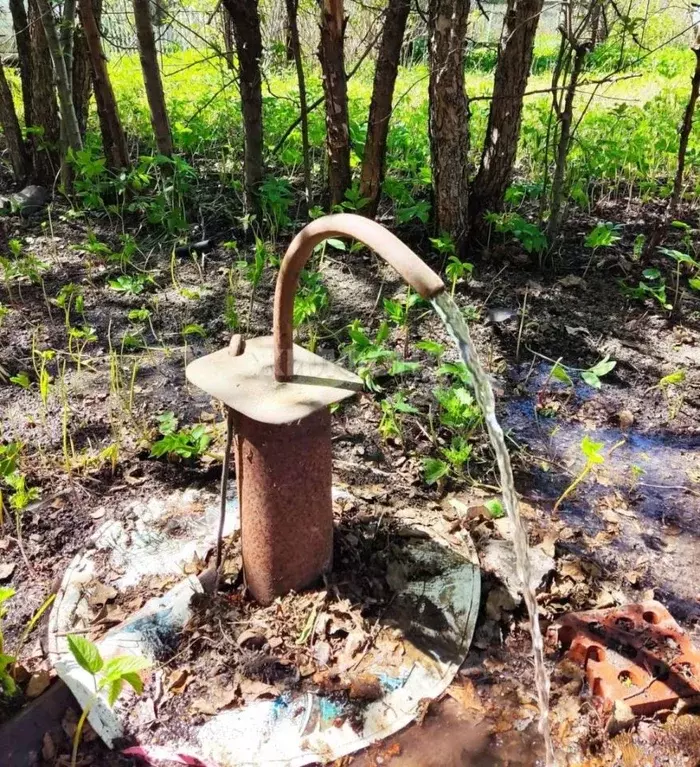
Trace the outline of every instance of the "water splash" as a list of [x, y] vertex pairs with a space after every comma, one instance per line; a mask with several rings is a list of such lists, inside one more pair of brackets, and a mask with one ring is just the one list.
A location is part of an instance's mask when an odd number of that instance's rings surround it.
[[549, 679], [544, 662], [544, 646], [538, 619], [538, 613], [535, 593], [531, 583], [531, 572], [527, 536], [520, 516], [509, 453], [505, 444], [504, 433], [495, 415], [495, 398], [487, 373], [482, 365], [470, 336], [467, 325], [458, 307], [446, 291], [432, 300], [433, 307], [457, 345], [463, 360], [473, 377], [475, 396], [483, 414], [489, 438], [496, 456], [501, 482], [504, 509], [511, 523], [517, 574], [520, 581], [528, 613], [532, 641], [535, 678], [540, 714], [539, 728], [544, 740], [546, 765], [550, 767], [555, 764], [549, 721]]

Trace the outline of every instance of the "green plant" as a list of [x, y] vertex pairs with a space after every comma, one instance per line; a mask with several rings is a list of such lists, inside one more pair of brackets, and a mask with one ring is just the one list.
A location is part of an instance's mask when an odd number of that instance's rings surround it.
[[7, 696], [13, 696], [16, 692], [17, 687], [14, 679], [11, 673], [11, 669], [16, 660], [16, 657], [10, 655], [5, 652], [5, 642], [2, 623], [6, 613], [5, 603], [16, 594], [15, 589], [8, 587], [0, 587], [0, 690]]
[[178, 421], [173, 412], [169, 411], [157, 417], [159, 432], [162, 438], [153, 444], [150, 453], [151, 457], [176, 456], [187, 460], [199, 457], [204, 454], [211, 440], [205, 425], [200, 424], [187, 428], [178, 429]]
[[125, 683], [131, 686], [137, 694], [143, 693], [143, 683], [140, 673], [150, 667], [150, 662], [141, 656], [118, 656], [104, 661], [97, 646], [83, 636], [68, 634], [67, 639], [69, 649], [77, 664], [92, 677], [94, 688], [92, 695], [84, 707], [76, 728], [73, 740], [71, 767], [76, 767], [77, 753], [85, 722], [90, 712], [97, 701], [101, 691], [106, 690], [108, 706], [112, 707], [123, 691]]
[[403, 328], [404, 340], [403, 355], [405, 359], [408, 355], [408, 350], [410, 335], [410, 312], [412, 308], [421, 302], [420, 296], [408, 288], [405, 298], [402, 300], [384, 299], [383, 304], [384, 309], [391, 323]]
[[465, 430], [470, 433], [480, 424], [482, 415], [480, 410], [470, 391], [462, 386], [452, 386], [448, 388], [437, 388], [433, 393], [439, 404], [439, 420], [442, 425], [452, 430]]
[[487, 213], [485, 217], [486, 221], [494, 226], [497, 232], [510, 235], [519, 242], [527, 253], [534, 253], [541, 257], [548, 247], [548, 242], [546, 236], [539, 226], [528, 221], [518, 214], [514, 213]]
[[448, 476], [459, 478], [463, 477], [464, 468], [473, 453], [473, 446], [466, 438], [460, 435], [453, 435], [449, 446], [441, 448], [442, 459], [433, 457], [424, 459], [423, 466], [425, 482], [430, 485]]
[[675, 261], [676, 265], [675, 274], [675, 288], [673, 304], [673, 309], [678, 310], [679, 306], [680, 288], [680, 280], [681, 270], [683, 265], [692, 269], [693, 276], [689, 280], [690, 287], [694, 289], [700, 289], [700, 280], [696, 276], [700, 270], [700, 264], [688, 254], [674, 249], [662, 247], [658, 250], [663, 254]]
[[555, 504], [553, 510], [555, 514], [563, 501], [575, 491], [578, 486], [594, 468], [594, 467], [603, 463], [605, 459], [602, 452], [605, 443], [592, 441], [588, 435], [584, 435], [580, 447], [582, 453], [585, 459], [585, 465], [581, 471], [563, 492]]
[[602, 247], [610, 247], [621, 239], [619, 232], [620, 226], [610, 222], [599, 222], [586, 237], [584, 243], [584, 247], [591, 249], [591, 256], [582, 275], [585, 277], [592, 263], [598, 249]]
[[[329, 306], [329, 293], [322, 279], [322, 275], [318, 272], [311, 272], [303, 269], [300, 275], [300, 284], [295, 296], [293, 310], [293, 328], [299, 328], [305, 324], [310, 325], [312, 319], [318, 316]], [[316, 339], [313, 331], [309, 328], [309, 349], [314, 352]]]
[[585, 383], [594, 388], [601, 389], [601, 383], [600, 379], [612, 371], [617, 364], [615, 360], [611, 360], [610, 355], [606, 355], [603, 359], [590, 368], [581, 372], [581, 377]]
[[133, 296], [141, 294], [145, 289], [148, 284], [153, 284], [153, 278], [148, 275], [132, 275], [122, 274], [115, 278], [109, 280], [108, 285], [112, 290]]
[[251, 285], [251, 289], [246, 326], [246, 336], [250, 331], [250, 327], [254, 306], [256, 290], [264, 272], [265, 267], [269, 260], [271, 255], [266, 243], [260, 238], [256, 237], [254, 255], [252, 261], [242, 260], [237, 261], [237, 265], [245, 279], [249, 281]]
[[457, 283], [467, 277], [471, 276], [474, 267], [472, 263], [467, 262], [463, 262], [455, 255], [449, 255], [445, 269], [447, 277], [450, 279], [451, 284], [450, 293], [454, 297]]
[[665, 281], [661, 274], [660, 270], [654, 267], [649, 267], [642, 272], [643, 280], [638, 282], [637, 287], [631, 287], [623, 281], [620, 284], [621, 292], [627, 297], [643, 301], [648, 298], [652, 298], [661, 305], [664, 309], [669, 311], [673, 309], [672, 305], [668, 303], [666, 292], [666, 288]]
[[401, 414], [417, 414], [419, 411], [406, 400], [405, 396], [402, 392], [398, 392], [392, 397], [387, 397], [380, 402], [381, 416], [378, 431], [384, 440], [394, 438], [402, 442], [402, 433]]

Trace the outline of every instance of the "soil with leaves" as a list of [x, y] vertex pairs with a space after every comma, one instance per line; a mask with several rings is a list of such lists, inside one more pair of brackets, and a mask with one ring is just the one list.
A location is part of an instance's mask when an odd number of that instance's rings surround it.
[[[444, 275], [468, 319], [497, 391], [500, 418], [508, 433], [530, 541], [543, 563], [537, 596], [544, 627], [563, 613], [657, 598], [700, 643], [697, 546], [700, 514], [699, 410], [700, 304], [696, 291], [698, 232], [677, 227], [667, 250], [641, 262], [637, 236], [651, 228], [655, 207], [631, 201], [623, 206], [601, 202], [590, 218], [572, 219], [561, 247], [539, 269], [520, 230], [493, 227], [490, 260], [466, 265], [438, 241], [432, 243], [409, 228], [398, 233]], [[0, 221], [13, 249], [3, 265], [1, 370], [3, 526], [0, 530], [0, 594], [4, 611], [0, 652], [1, 717], [7, 717], [53, 682], [44, 642], [49, 603], [67, 565], [96, 526], [125, 515], [134, 503], [190, 486], [214, 488], [219, 478], [224, 432], [221, 407], [185, 382], [185, 362], [227, 344], [235, 329], [252, 336], [270, 334], [274, 276], [288, 238], [263, 242], [240, 230], [207, 254], [175, 256], [160, 246], [55, 214], [51, 226], [13, 218]], [[334, 242], [319, 249], [303, 280], [295, 311], [298, 341], [357, 370], [367, 391], [336, 411], [333, 418], [334, 481], [361, 501], [348, 515], [365, 529], [390, 538], [397, 522], [430, 514], [448, 531], [468, 530], [483, 558], [485, 576], [480, 617], [471, 652], [444, 700], [426, 705], [418, 725], [354, 758], [354, 764], [458, 764], [465, 753], [477, 764], [535, 764], [540, 755], [529, 640], [522, 606], [506, 587], [510, 574], [485, 557], [490, 545], [510, 536], [500, 505], [497, 474], [465, 371], [437, 319], [377, 258], [349, 243]], [[641, 718], [617, 735], [595, 705], [579, 668], [551, 648], [552, 720], [558, 751], [572, 764], [696, 764], [700, 756], [700, 721], [684, 709]], [[327, 658], [330, 668], [346, 650], [352, 630], [304, 636], [319, 592], [297, 597], [295, 613], [283, 621], [272, 610], [268, 624], [247, 635], [227, 629], [231, 613], [251, 617], [235, 590], [224, 609], [203, 605], [195, 630], [224, 655], [229, 641], [253, 657], [274, 655], [278, 647], [295, 648], [296, 655], [281, 659], [297, 672]], [[218, 702], [198, 691], [209, 671], [199, 667], [196, 642], [178, 660], [164, 660], [173, 708], [203, 700], [199, 716], [210, 716]], [[225, 705], [237, 705], [279, 681], [246, 676], [242, 667], [232, 670]], [[77, 715], [45, 747], [44, 764], [66, 764]], [[124, 757], [107, 753], [86, 729], [80, 764], [127, 764]], [[137, 595], [120, 607], [107, 593], [95, 610], [125, 616], [150, 595]], [[360, 619], [368, 590], [343, 602], [346, 614]], [[420, 751], [426, 742], [443, 744], [430, 755]]]

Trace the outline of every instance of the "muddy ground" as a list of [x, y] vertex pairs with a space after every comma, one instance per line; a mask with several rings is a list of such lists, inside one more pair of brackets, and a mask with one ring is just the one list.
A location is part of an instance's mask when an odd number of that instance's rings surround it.
[[[671, 315], [657, 303], [624, 298], [618, 281], [636, 285], [644, 268], [657, 265], [671, 276], [668, 261], [635, 262], [632, 257], [635, 235], [650, 231], [659, 208], [632, 202], [621, 206], [601, 203], [590, 218], [570, 221], [561, 245], [542, 267], [529, 261], [517, 244], [493, 241], [490, 260], [475, 254], [473, 279], [456, 287], [459, 304], [472, 307], [472, 331], [496, 387], [500, 419], [507, 430], [530, 539], [556, 561], [537, 593], [544, 629], [563, 613], [653, 599], [661, 601], [696, 642], [700, 642], [700, 561], [696, 555], [700, 521], [700, 435], [697, 428], [700, 399], [700, 300], [686, 290], [680, 311]], [[6, 517], [0, 536], [1, 585], [17, 589], [3, 624], [8, 646], [17, 641], [28, 621], [59, 583], [65, 567], [97, 525], [121, 517], [134, 502], [188, 487], [215, 487], [219, 477], [223, 430], [220, 406], [185, 382], [184, 362], [227, 344], [230, 333], [222, 319], [232, 254], [220, 246], [204, 256], [173, 258], [153, 241], [135, 260], [155, 280], [140, 296], [117, 293], [105, 283], [121, 273], [118, 266], [87, 250], [88, 222], [67, 219], [54, 210], [50, 227], [38, 219], [0, 219], [0, 240], [19, 238], [25, 250], [48, 264], [41, 285], [22, 281], [0, 289], [0, 301], [11, 310], [3, 318], [0, 344], [2, 439], [25, 444], [21, 467], [42, 496], [22, 513], [23, 557], [12, 521]], [[467, 528], [480, 551], [490, 540], [508, 536], [504, 524], [483, 514], [484, 501], [498, 494], [493, 460], [481, 434], [466, 479], [427, 487], [422, 476], [422, 459], [433, 451], [428, 413], [433, 411], [437, 364], [414, 346], [422, 338], [450, 344], [436, 317], [426, 308], [416, 307], [410, 327], [409, 359], [421, 362], [421, 370], [398, 381], [382, 380], [387, 392], [403, 391], [423, 415], [403, 418], [403, 441], [383, 441], [378, 432], [380, 394], [365, 392], [333, 416], [334, 482], [361, 496], [369, 525], [423, 509], [443, 516], [446, 525]], [[475, 641], [458, 679], [464, 692], [428, 708], [422, 724], [348, 762], [359, 765], [537, 764], [541, 757], [525, 614], [488, 600], [498, 581], [487, 576]], [[553, 731], [558, 752], [569, 764], [692, 765], [700, 764], [700, 722], [690, 713], [638, 717], [633, 727], [612, 738], [579, 673], [552, 654]], [[381, 318], [381, 300], [403, 290], [396, 276], [368, 253], [327, 251], [322, 274], [330, 293], [330, 307], [317, 326], [319, 352], [338, 358], [346, 325], [356, 318], [375, 332]], [[155, 415], [172, 409], [184, 425], [207, 423], [214, 440], [203, 460], [172, 462], [148, 457], [156, 432]], [[85, 315], [72, 323], [94, 328], [96, 336], [77, 359], [69, 354], [63, 310], [52, 301], [67, 282], [82, 287]], [[249, 336], [270, 334], [274, 269], [268, 268], [256, 294]], [[624, 223], [622, 241], [593, 256], [580, 245], [597, 218]], [[585, 465], [579, 445], [584, 434], [604, 443], [604, 460], [554, 512], [555, 503]], [[20, 651], [21, 662], [29, 674], [46, 667], [43, 619]], [[60, 350], [46, 365], [54, 383], [44, 407], [37, 388], [37, 350]], [[617, 362], [598, 390], [583, 383], [577, 371], [592, 366], [606, 355]], [[85, 745], [82, 764], [131, 764], [93, 742]], [[413, 231], [398, 232], [438, 269], [442, 262]], [[250, 287], [244, 280], [236, 286], [236, 305], [245, 328]], [[97, 238], [117, 250], [116, 233], [107, 223], [89, 223]], [[570, 386], [551, 377], [552, 364], [559, 359], [573, 379]], [[137, 335], [144, 347], [109, 355], [123, 347], [124, 334]], [[149, 306], [152, 323], [128, 320], [128, 311]], [[48, 764], [60, 764], [68, 742], [59, 738]], [[25, 371], [33, 384], [26, 390], [8, 380]], [[675, 385], [661, 385], [663, 377], [682, 370], [686, 377]], [[403, 328], [392, 329], [391, 345], [403, 350]], [[182, 336], [184, 326], [199, 324], [204, 332]], [[100, 458], [100, 450], [117, 442], [118, 450]], [[281, 255], [288, 238], [280, 238], [274, 250]], [[240, 231], [241, 252], [252, 252]]]

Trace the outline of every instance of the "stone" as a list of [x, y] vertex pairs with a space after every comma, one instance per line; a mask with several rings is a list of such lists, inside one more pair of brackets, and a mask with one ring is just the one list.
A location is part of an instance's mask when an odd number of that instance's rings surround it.
[[49, 193], [47, 189], [41, 186], [33, 185], [29, 185], [17, 193], [10, 196], [9, 200], [12, 210], [24, 216], [30, 216], [40, 211], [49, 202]]
[[[520, 583], [516, 571], [515, 553], [512, 545], [509, 541], [490, 540], [480, 552], [480, 561], [482, 569], [498, 578], [503, 584], [517, 605], [521, 602]], [[531, 578], [531, 587], [536, 590], [545, 578], [555, 567], [555, 560], [538, 547], [531, 547], [530, 552]]]
[[633, 725], [636, 718], [630, 706], [622, 700], [615, 700], [613, 706], [612, 711], [606, 725], [606, 731], [609, 736], [613, 736], [625, 729], [627, 729]]

